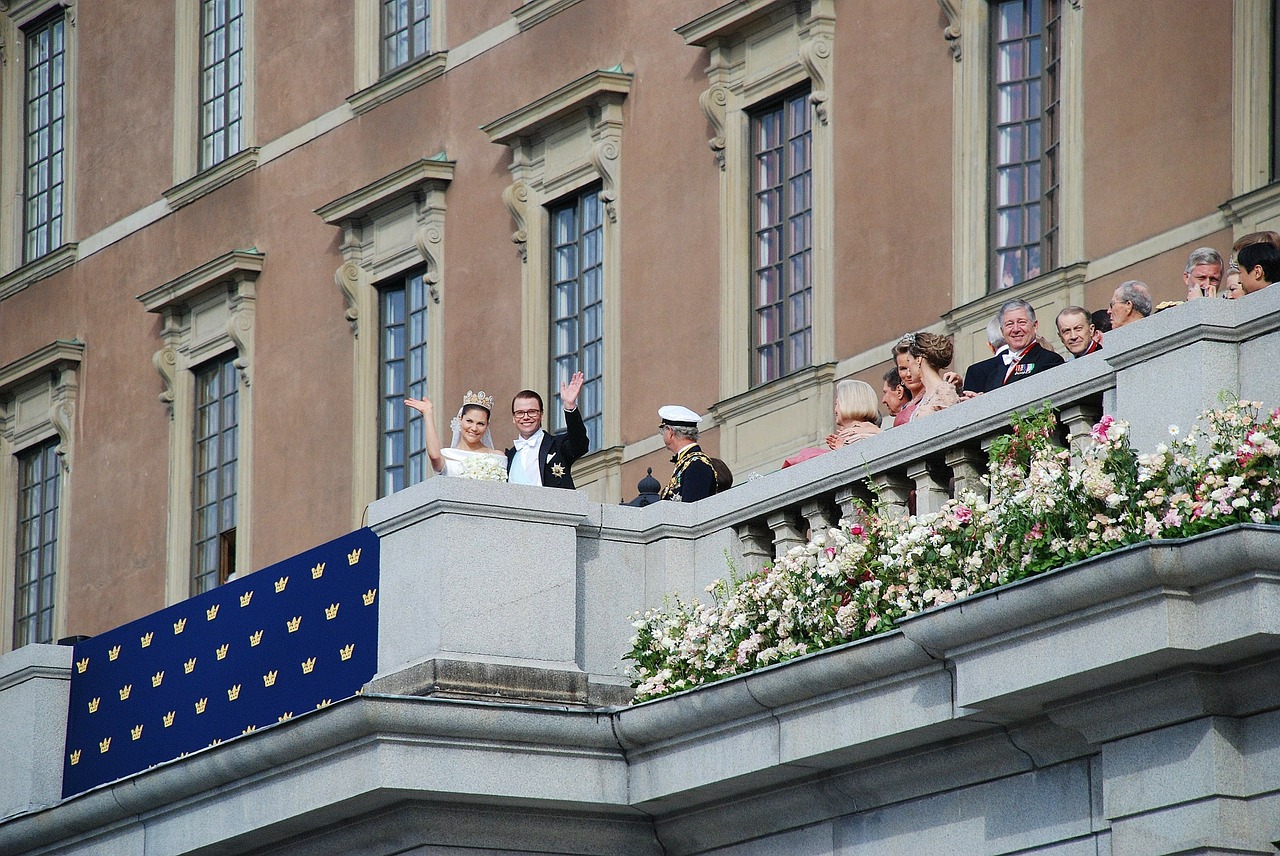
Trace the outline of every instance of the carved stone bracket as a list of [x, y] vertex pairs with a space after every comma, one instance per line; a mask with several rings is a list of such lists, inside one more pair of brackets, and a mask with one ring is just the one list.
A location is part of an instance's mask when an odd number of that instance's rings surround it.
[[510, 238], [517, 246], [522, 262], [527, 262], [527, 244], [528, 238], [526, 212], [526, 207], [529, 196], [528, 187], [523, 181], [517, 180], [507, 187], [502, 194], [502, 199], [508, 210], [516, 227]]
[[358, 295], [363, 276], [362, 268], [354, 261], [346, 261], [336, 269], [334, 276], [335, 283], [343, 295], [347, 308], [345, 312], [345, 318], [349, 322], [353, 336], [359, 337], [359, 323], [360, 317], [358, 301]]
[[716, 83], [699, 95], [699, 103], [714, 131], [714, 135], [708, 141], [708, 145], [712, 152], [721, 171], [725, 170], [725, 151], [726, 147], [725, 128], [726, 114], [729, 97], [729, 88], [721, 83]]
[[58, 381], [54, 384], [52, 401], [48, 414], [49, 421], [57, 432], [59, 441], [55, 451], [59, 458], [65, 471], [71, 471], [70, 451], [72, 447], [72, 432], [74, 423], [75, 403], [78, 391], [78, 375], [75, 367], [65, 365], [57, 374]]
[[427, 287], [431, 299], [436, 305], [440, 303], [441, 264], [443, 253], [445, 215], [444, 194], [429, 194], [438, 197], [434, 200], [425, 200], [420, 203], [418, 215], [418, 228], [415, 233], [415, 245], [427, 265], [422, 278]]
[[593, 123], [592, 134], [593, 143], [591, 148], [590, 157], [593, 166], [602, 178], [602, 189], [600, 195], [610, 222], [617, 223], [616, 201], [618, 194], [618, 180], [617, 176], [621, 145], [621, 123], [620, 116], [610, 116], [606, 113]]
[[153, 365], [162, 379], [163, 388], [158, 397], [167, 410], [171, 421], [174, 417], [174, 406], [179, 368], [181, 357], [178, 348], [181, 338], [180, 310], [176, 307], [166, 308], [162, 316], [163, 320], [162, 340], [164, 344], [152, 357]]
[[943, 35], [949, 46], [956, 62], [961, 61], [961, 33], [960, 0], [937, 0], [946, 17], [948, 24], [944, 29]]
[[800, 34], [799, 57], [811, 80], [809, 99], [817, 119], [824, 126], [829, 122], [828, 106], [835, 27], [834, 11], [829, 0], [818, 0], [813, 4]]
[[238, 279], [230, 298], [230, 315], [227, 325], [227, 332], [236, 347], [237, 355], [233, 363], [246, 387], [250, 386], [250, 375], [249, 371], [253, 357], [253, 327], [256, 310], [256, 285], [253, 279]]

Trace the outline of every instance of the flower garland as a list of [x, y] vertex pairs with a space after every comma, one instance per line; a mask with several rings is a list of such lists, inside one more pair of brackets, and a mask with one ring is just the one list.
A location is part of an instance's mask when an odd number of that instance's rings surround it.
[[1013, 417], [1013, 432], [992, 444], [988, 474], [983, 480], [990, 500], [971, 494], [952, 499], [937, 513], [900, 518], [869, 507], [791, 551], [758, 573], [737, 580], [733, 574], [708, 586], [710, 604], [669, 595], [661, 608], [633, 615], [632, 677], [638, 703], [894, 628], [900, 618], [1054, 568], [1149, 539], [1184, 537], [1242, 522], [1280, 522], [1280, 409], [1261, 417], [1261, 402], [1233, 401], [1201, 415], [1201, 423], [1184, 437], [1171, 425], [1172, 440], [1144, 456], [1130, 449], [1127, 424], [1106, 415], [1093, 429], [1081, 460], [1073, 464], [1070, 451], [1057, 445], [1058, 427], [1049, 407]]

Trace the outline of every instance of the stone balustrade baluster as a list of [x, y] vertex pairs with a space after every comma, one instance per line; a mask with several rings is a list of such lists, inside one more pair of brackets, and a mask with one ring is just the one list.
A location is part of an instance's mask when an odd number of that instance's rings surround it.
[[985, 471], [988, 457], [984, 451], [969, 446], [962, 446], [947, 450], [945, 457], [946, 464], [952, 469], [954, 480], [954, 496], [959, 497], [966, 492], [986, 497], [987, 492], [980, 480]]
[[1060, 411], [1059, 421], [1069, 429], [1069, 444], [1073, 461], [1079, 462], [1092, 443], [1091, 428], [1102, 418], [1102, 410], [1100, 406], [1090, 403], [1080, 403], [1067, 406]]
[[920, 460], [908, 465], [907, 476], [910, 481], [914, 482], [916, 494], [916, 512], [921, 515], [940, 512], [949, 498], [947, 481], [938, 478], [936, 466], [932, 468], [927, 460]]
[[878, 490], [883, 513], [888, 517], [901, 518], [908, 516], [909, 495], [913, 485], [909, 479], [895, 473], [882, 473], [871, 477]]
[[790, 510], [780, 510], [770, 515], [767, 519], [768, 526], [773, 534], [773, 557], [778, 558], [786, 554], [792, 547], [802, 545], [806, 543], [805, 533]]
[[819, 532], [824, 532], [832, 527], [835, 522], [832, 518], [830, 505], [824, 498], [816, 498], [804, 502], [801, 506], [801, 514], [808, 523], [811, 538]]
[[747, 522], [736, 526], [735, 530], [741, 543], [742, 555], [747, 567], [743, 570], [745, 574], [755, 573], [763, 569], [773, 558], [773, 533], [765, 526], [757, 522]]

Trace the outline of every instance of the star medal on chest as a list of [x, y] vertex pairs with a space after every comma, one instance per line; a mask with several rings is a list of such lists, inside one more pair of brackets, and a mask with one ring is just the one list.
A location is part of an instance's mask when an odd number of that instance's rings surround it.
[[563, 478], [565, 475], [565, 467], [561, 464], [559, 463], [552, 465], [551, 470], [553, 476], [557, 478]]

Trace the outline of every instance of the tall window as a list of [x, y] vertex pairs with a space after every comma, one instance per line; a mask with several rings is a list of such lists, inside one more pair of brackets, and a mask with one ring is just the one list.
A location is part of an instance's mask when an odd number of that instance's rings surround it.
[[995, 4], [992, 32], [992, 75], [993, 87], [991, 175], [993, 269], [992, 289], [1008, 288], [1056, 266], [1059, 136], [1059, 95], [1061, 19], [1058, 0], [1003, 0]]
[[1271, 0], [1271, 61], [1270, 112], [1271, 128], [1270, 151], [1270, 180], [1274, 182], [1280, 180], [1280, 99], [1280, 47], [1280, 0]]
[[65, 18], [60, 13], [25, 31], [26, 53], [25, 120], [24, 261], [30, 261], [45, 255], [62, 244], [65, 119]]
[[14, 634], [14, 648], [31, 643], [48, 643], [53, 641], [60, 463], [56, 452], [58, 441], [53, 439], [18, 455], [18, 509], [16, 551]]
[[242, 100], [244, 77], [244, 25], [243, 0], [201, 0], [200, 101], [200, 158], [199, 169], [204, 170], [239, 152], [242, 147]]
[[198, 368], [195, 372], [194, 511], [193, 527], [192, 594], [199, 594], [225, 582], [236, 569], [236, 546], [238, 435], [238, 382], [233, 353]]
[[[586, 378], [578, 402], [578, 409], [586, 425], [591, 448], [601, 449], [603, 418], [603, 211], [599, 188], [594, 188], [551, 210], [551, 262], [550, 317], [552, 326], [551, 345], [551, 392], [558, 395], [559, 384], [568, 381], [574, 372], [582, 371]], [[561, 407], [552, 407], [551, 422], [554, 431], [565, 426]]]
[[812, 359], [813, 214], [811, 113], [806, 88], [758, 111], [751, 116], [752, 178], [752, 262], [754, 283], [752, 384], [766, 383], [809, 365]]
[[[421, 274], [408, 275], [398, 287], [385, 288], [381, 292], [380, 374], [381, 440], [379, 457], [380, 495], [384, 496], [421, 481], [426, 477], [426, 452], [423, 420], [421, 414], [405, 406], [403, 399], [427, 397], [427, 354], [428, 290]], [[445, 404], [441, 403], [441, 414], [447, 411]]]
[[382, 71], [386, 73], [406, 64], [430, 52], [431, 25], [430, 14], [430, 0], [381, 0], [382, 8]]

